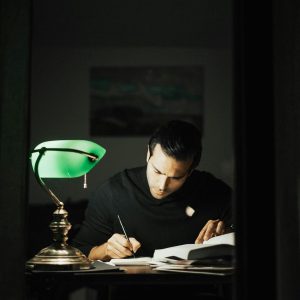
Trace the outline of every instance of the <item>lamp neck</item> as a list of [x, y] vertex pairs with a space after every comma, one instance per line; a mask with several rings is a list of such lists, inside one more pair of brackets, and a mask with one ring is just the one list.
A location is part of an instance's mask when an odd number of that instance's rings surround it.
[[50, 196], [55, 204], [58, 208], [63, 208], [64, 204], [58, 198], [46, 185], [39, 175], [39, 164], [43, 155], [44, 155], [47, 150], [48, 149], [44, 147], [38, 150], [39, 154], [35, 164], [34, 171], [35, 177], [39, 184]]

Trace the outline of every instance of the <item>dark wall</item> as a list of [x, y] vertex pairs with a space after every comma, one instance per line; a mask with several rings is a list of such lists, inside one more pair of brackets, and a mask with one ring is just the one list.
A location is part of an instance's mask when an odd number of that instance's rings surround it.
[[299, 123], [300, 116], [299, 97], [299, 72], [300, 68], [299, 45], [299, 32], [300, 26], [299, 1], [290, 1], [273, 1], [272, 5], [268, 3], [260, 3], [259, 7], [254, 3], [243, 1], [235, 1], [235, 119], [236, 160], [237, 158], [236, 181], [237, 256], [238, 262], [236, 292], [236, 299], [254, 299], [258, 297], [265, 299], [300, 299], [299, 276], [299, 178], [299, 142], [300, 138]]
[[277, 250], [276, 254], [277, 272], [277, 279], [279, 283], [278, 295], [279, 299], [300, 299], [299, 271], [300, 267], [300, 84], [300, 5], [299, 1], [277, 1], [273, 8], [274, 58], [274, 78], [275, 126], [275, 180], [276, 186], [275, 190], [276, 198], [276, 234]]
[[29, 94], [29, 69], [30, 53], [29, 49], [30, 41], [30, 0], [23, 1], [1, 1], [0, 34], [1, 41], [0, 46], [0, 139], [0, 171], [0, 236], [1, 244], [0, 299], [24, 299], [24, 272], [26, 227], [25, 222], [25, 214], [27, 203], [27, 172], [28, 142]]
[[231, 0], [220, 1], [216, 2], [196, 0], [147, 0], [141, 1], [137, 0], [125, 1], [104, 1], [94, 0], [73, 2], [71, 7], [68, 0], [59, 0], [45, 1], [33, 0], [34, 13], [33, 18], [33, 42], [40, 45], [53, 45], [80, 47], [78, 46], [93, 47], [123, 47], [187, 47], [220, 48], [229, 46], [228, 32], [230, 28]]
[[[259, 296], [263, 299], [276, 299], [276, 237], [275, 214], [275, 150], [274, 146], [275, 132], [273, 78], [273, 70], [272, 7], [264, 5], [259, 9], [245, 1], [236, 1], [235, 7], [235, 126], [236, 156], [237, 160], [236, 169], [236, 202], [237, 258], [238, 264], [236, 286], [237, 299], [253, 299]], [[259, 269], [261, 266], [268, 274]]]

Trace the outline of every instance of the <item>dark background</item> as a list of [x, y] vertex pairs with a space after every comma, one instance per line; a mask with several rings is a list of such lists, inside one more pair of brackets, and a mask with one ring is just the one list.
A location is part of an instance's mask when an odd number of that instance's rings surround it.
[[[234, 129], [236, 160], [236, 193], [237, 255], [238, 269], [235, 290], [237, 299], [252, 299], [258, 297], [273, 299], [299, 299], [298, 273], [299, 269], [299, 152], [299, 91], [300, 67], [299, 55], [300, 51], [299, 2], [290, 0], [283, 2], [274, 0], [272, 5], [233, 1], [234, 40], [234, 117]], [[1, 140], [0, 157], [1, 177], [0, 232], [2, 265], [0, 294], [2, 299], [24, 299], [24, 266], [28, 232], [27, 213], [27, 204], [28, 170], [30, 103], [30, 54], [32, 2], [1, 1], [1, 49], [0, 58], [1, 124], [0, 128]], [[151, 44], [151, 35], [154, 31], [146, 26], [143, 18], [138, 28], [132, 36], [143, 36], [141, 42]], [[193, 43], [198, 39], [185, 32], [183, 25], [182, 42]], [[45, 41], [58, 39], [60, 35], [46, 36], [43, 28], [39, 34], [45, 37]], [[173, 1], [179, 12], [188, 2]], [[120, 42], [126, 44], [119, 30], [113, 32]], [[149, 33], [144, 35], [138, 34], [139, 30]], [[150, 19], [153, 12], [146, 10]], [[107, 35], [103, 35], [103, 40], [110, 39]], [[126, 13], [126, 8], [122, 8], [122, 15]], [[198, 20], [199, 14], [191, 16]], [[164, 43], [165, 39], [161, 37], [160, 42]], [[177, 36], [171, 36], [175, 41]]]

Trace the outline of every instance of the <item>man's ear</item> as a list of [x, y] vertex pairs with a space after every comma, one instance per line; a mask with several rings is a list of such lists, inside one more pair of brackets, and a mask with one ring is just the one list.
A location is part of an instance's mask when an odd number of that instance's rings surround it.
[[150, 152], [149, 145], [147, 147], [147, 151], [146, 162], [148, 162], [150, 158], [151, 154], [150, 156]]

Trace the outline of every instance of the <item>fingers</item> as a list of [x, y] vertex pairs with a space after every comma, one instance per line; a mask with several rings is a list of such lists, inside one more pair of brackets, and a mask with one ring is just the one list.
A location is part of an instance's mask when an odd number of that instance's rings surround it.
[[217, 225], [216, 231], [216, 235], [221, 235], [225, 233], [225, 225], [223, 221], [219, 221]]
[[215, 236], [216, 230], [216, 229], [218, 225], [219, 220], [209, 220], [207, 223], [207, 227], [205, 232], [204, 235], [203, 240], [205, 241], [209, 239], [214, 236]]
[[111, 237], [107, 242], [107, 246], [106, 251], [108, 256], [112, 258], [123, 258], [128, 256], [132, 256], [132, 251], [137, 251], [137, 250], [141, 245], [136, 239], [132, 238], [130, 238], [130, 242], [126, 239], [124, 235], [119, 234], [115, 234], [111, 236]]
[[207, 228], [207, 223], [201, 230], [198, 236], [195, 241], [195, 244], [202, 244], [204, 240], [204, 236]]
[[200, 244], [214, 236], [223, 234], [225, 230], [224, 222], [218, 219], [216, 220], [209, 220], [201, 230], [198, 236], [195, 241], [196, 244]]
[[135, 254], [140, 247], [141, 247], [141, 243], [139, 242], [134, 238], [130, 237], [129, 239], [132, 247], [131, 251], [132, 250]]

